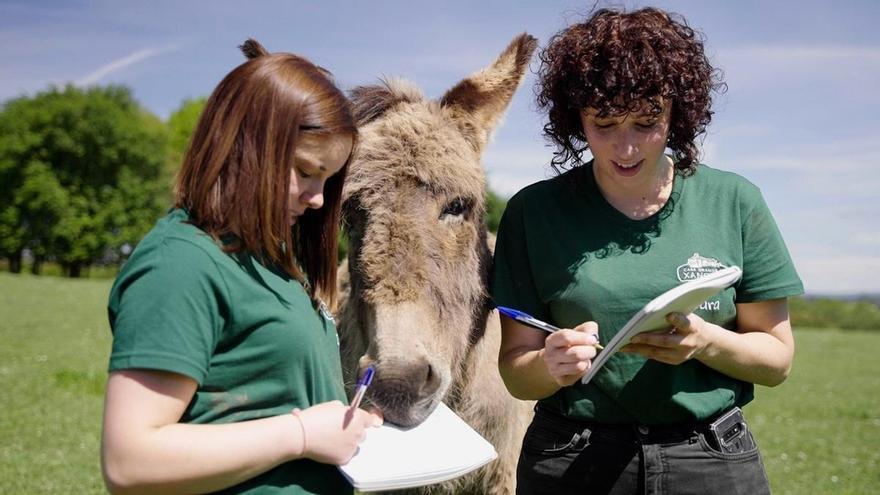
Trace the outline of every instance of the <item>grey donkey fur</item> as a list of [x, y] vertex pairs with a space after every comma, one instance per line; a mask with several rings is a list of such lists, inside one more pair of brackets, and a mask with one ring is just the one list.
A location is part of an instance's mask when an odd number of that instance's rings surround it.
[[524, 33], [513, 40], [492, 65], [462, 80], [437, 101], [426, 100], [418, 88], [398, 79], [375, 86], [357, 88], [351, 93], [360, 129], [360, 141], [345, 184], [343, 209], [350, 243], [349, 259], [340, 270], [341, 291], [339, 329], [346, 382], [350, 388], [359, 372], [372, 363], [377, 371], [366, 398], [383, 410], [386, 420], [401, 425], [419, 425], [442, 400], [496, 447], [500, 457], [487, 466], [456, 480], [419, 489], [416, 493], [465, 493], [514, 494], [516, 464], [522, 439], [532, 413], [532, 403], [516, 400], [507, 393], [496, 367], [501, 336], [498, 315], [491, 308], [487, 287], [491, 259], [490, 242], [485, 225], [485, 176], [480, 156], [524, 75], [537, 44], [534, 38]]

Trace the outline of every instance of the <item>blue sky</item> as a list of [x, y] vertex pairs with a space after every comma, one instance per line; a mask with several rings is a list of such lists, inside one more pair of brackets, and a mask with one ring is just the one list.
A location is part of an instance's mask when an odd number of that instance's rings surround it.
[[[516, 34], [526, 31], [536, 36], [543, 45], [554, 32], [578, 20], [593, 2], [551, 1], [388, 1], [254, 2], [208, 1], [27, 1], [0, 1], [0, 100], [44, 90], [51, 84], [126, 84], [144, 106], [164, 119], [186, 98], [207, 95], [226, 73], [244, 60], [236, 47], [247, 37], [255, 37], [271, 51], [295, 51], [332, 70], [343, 88], [373, 82], [383, 76], [401, 76], [418, 83], [429, 97], [437, 97], [460, 79], [490, 63]], [[785, 237], [809, 294], [880, 293], [880, 175], [876, 172], [880, 151], [880, 43], [880, 2], [756, 1], [702, 1], [615, 2], [630, 8], [650, 4], [678, 12], [706, 35], [708, 56], [723, 71], [730, 90], [716, 99], [716, 114], [703, 145], [703, 163], [742, 174], [761, 188]], [[491, 187], [506, 196], [530, 183], [550, 176], [550, 151], [541, 135], [542, 117], [534, 110], [534, 75], [527, 76], [484, 159]]]

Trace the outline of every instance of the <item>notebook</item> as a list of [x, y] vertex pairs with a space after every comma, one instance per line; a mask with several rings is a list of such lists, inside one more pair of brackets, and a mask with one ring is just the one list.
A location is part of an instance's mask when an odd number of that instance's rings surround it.
[[440, 403], [427, 419], [416, 427], [405, 429], [389, 424], [369, 430], [354, 457], [346, 464], [339, 467], [342, 473], [357, 490], [364, 492], [401, 489], [437, 483], [456, 478], [483, 466], [497, 457], [494, 447], [444, 404]]
[[741, 278], [742, 272], [739, 267], [732, 266], [681, 284], [656, 297], [649, 302], [627, 322], [624, 326], [606, 345], [593, 361], [590, 370], [581, 378], [581, 383], [588, 383], [616, 351], [629, 342], [632, 337], [640, 333], [664, 329], [671, 327], [666, 320], [666, 314], [677, 312], [689, 315], [706, 300], [735, 283]]

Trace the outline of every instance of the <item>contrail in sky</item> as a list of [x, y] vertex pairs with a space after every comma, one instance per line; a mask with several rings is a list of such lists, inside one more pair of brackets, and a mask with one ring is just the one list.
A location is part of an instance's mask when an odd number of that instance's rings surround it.
[[139, 50], [128, 55], [110, 62], [102, 66], [85, 76], [75, 81], [75, 85], [80, 86], [86, 86], [96, 83], [106, 76], [112, 73], [168, 51], [176, 50], [179, 46], [176, 43], [159, 47], [152, 47]]

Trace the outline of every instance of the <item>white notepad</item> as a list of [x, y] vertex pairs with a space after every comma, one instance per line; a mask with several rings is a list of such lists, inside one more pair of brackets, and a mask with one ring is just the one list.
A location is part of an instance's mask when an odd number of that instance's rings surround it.
[[422, 424], [409, 429], [402, 429], [389, 424], [373, 429], [369, 429], [366, 437], [353, 458], [339, 469], [355, 488], [363, 492], [400, 489], [426, 485], [454, 479], [478, 468], [498, 457], [494, 447], [444, 404], [440, 404]]
[[593, 361], [590, 370], [582, 377], [581, 382], [585, 384], [589, 382], [615, 352], [628, 343], [632, 337], [640, 333], [658, 330], [671, 327], [666, 320], [666, 315], [673, 312], [681, 313], [686, 315], [691, 313], [706, 300], [735, 283], [741, 278], [742, 272], [739, 267], [732, 266], [679, 285], [658, 296], [649, 302], [627, 322], [624, 326], [604, 347]]

